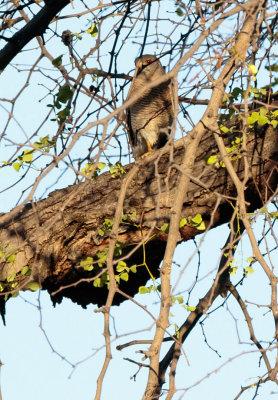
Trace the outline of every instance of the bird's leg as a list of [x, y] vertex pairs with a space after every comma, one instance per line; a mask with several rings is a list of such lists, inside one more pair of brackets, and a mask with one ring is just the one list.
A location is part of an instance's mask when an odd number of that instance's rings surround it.
[[142, 155], [141, 154], [141, 158], [144, 158], [149, 155], [149, 153], [153, 152], [154, 151], [151, 146], [150, 142], [146, 139], [146, 140], [148, 151]]

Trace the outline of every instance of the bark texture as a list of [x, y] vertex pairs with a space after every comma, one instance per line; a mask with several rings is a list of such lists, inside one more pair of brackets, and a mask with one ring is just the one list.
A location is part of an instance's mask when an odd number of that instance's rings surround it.
[[[102, 288], [93, 286], [93, 278], [105, 271], [105, 263], [100, 267], [97, 262], [100, 257], [99, 252], [104, 251], [109, 245], [110, 232], [105, 223], [105, 219], [112, 219], [117, 206], [117, 199], [124, 175], [113, 178], [110, 173], [104, 173], [94, 180], [68, 187], [51, 193], [48, 198], [36, 203], [27, 204], [23, 210], [11, 218], [6, 213], [0, 220], [4, 221], [0, 226], [0, 241], [7, 254], [15, 254], [15, 260], [9, 263], [5, 257], [1, 259], [0, 278], [4, 288], [3, 294], [28, 287], [28, 282], [35, 281], [52, 295], [53, 302], [60, 302], [63, 297], [68, 297], [84, 307], [90, 303], [101, 306], [105, 303], [108, 291], [105, 284]], [[139, 171], [127, 190], [124, 206], [124, 213], [127, 217], [120, 226], [117, 239], [120, 244], [121, 252], [117, 259], [125, 257], [125, 261], [129, 266], [138, 265], [137, 273], [130, 272], [128, 281], [120, 280], [120, 288], [130, 296], [134, 296], [139, 286], [144, 285], [150, 277], [150, 271], [156, 278], [159, 274], [159, 266], [164, 254], [167, 237], [167, 233], [160, 231], [161, 226], [169, 221], [176, 194], [179, 189], [176, 185], [180, 166], [187, 138], [175, 142], [172, 161], [167, 147], [147, 157], [139, 162]], [[232, 215], [236, 192], [235, 188], [224, 167], [206, 164], [207, 157], [218, 153], [212, 133], [208, 132], [200, 144], [191, 183], [188, 193], [184, 193], [183, 218], [193, 217], [200, 213], [208, 229], [227, 223]], [[272, 196], [277, 186], [278, 136], [278, 130], [268, 126], [254, 129], [248, 136], [248, 151], [246, 155], [250, 166], [248, 183], [246, 187], [246, 197], [249, 212], [253, 212]], [[186, 224], [180, 231], [180, 241], [186, 241], [203, 232], [197, 229], [191, 224]], [[239, 149], [231, 154], [239, 177], [243, 176], [243, 156]], [[79, 263], [88, 257], [92, 257], [95, 262], [93, 270], [87, 271]], [[24, 265], [31, 269], [31, 276], [21, 275]], [[126, 299], [117, 293], [113, 304], [117, 304]], [[17, 284], [15, 289], [7, 280], [12, 274], [17, 274], [12, 282]], [[133, 163], [125, 167], [126, 174], [133, 168]], [[227, 137], [226, 142], [228, 147], [234, 138]], [[147, 267], [141, 265], [145, 255]]]

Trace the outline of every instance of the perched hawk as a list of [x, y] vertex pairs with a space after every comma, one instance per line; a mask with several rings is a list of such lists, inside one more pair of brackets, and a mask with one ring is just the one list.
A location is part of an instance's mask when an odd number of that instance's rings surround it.
[[[135, 159], [155, 149], [160, 148], [165, 145], [168, 140], [173, 120], [173, 90], [171, 81], [167, 81], [145, 92], [127, 111], [129, 135]], [[135, 60], [136, 69], [127, 98], [129, 99], [150, 82], [155, 80], [166, 72], [157, 58], [152, 55], [144, 55]]]

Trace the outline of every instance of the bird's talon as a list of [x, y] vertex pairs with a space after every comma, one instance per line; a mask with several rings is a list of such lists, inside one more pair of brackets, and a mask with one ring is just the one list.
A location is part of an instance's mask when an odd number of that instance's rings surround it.
[[154, 149], [152, 149], [152, 148], [149, 141], [147, 140], [146, 140], [148, 151], [142, 155], [141, 156], [142, 159], [149, 155], [150, 153], [154, 151]]
[[[141, 158], [143, 159], [144, 158], [147, 157], [151, 153], [151, 151], [149, 151], [141, 155]], [[153, 150], [152, 150], [153, 151]]]

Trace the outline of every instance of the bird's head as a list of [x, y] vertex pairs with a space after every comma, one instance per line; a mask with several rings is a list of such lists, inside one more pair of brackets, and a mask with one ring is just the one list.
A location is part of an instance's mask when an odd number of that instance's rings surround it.
[[160, 62], [154, 55], [149, 55], [147, 54], [142, 56], [135, 59], [136, 70], [135, 75], [135, 76], [139, 76], [142, 72], [148, 79], [153, 78], [158, 72], [159, 74], [164, 73], [164, 70]]

